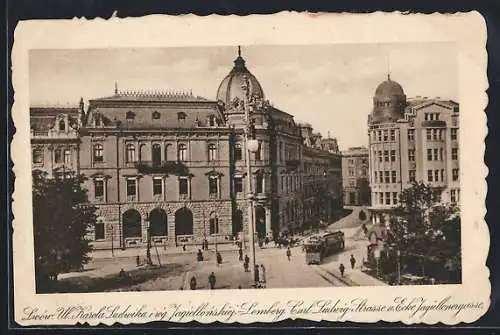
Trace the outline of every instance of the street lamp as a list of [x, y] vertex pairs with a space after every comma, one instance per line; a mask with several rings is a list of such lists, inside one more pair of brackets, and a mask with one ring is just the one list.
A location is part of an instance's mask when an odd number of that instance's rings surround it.
[[150, 224], [149, 213], [146, 217], [147, 231], [147, 245], [146, 256], [148, 265], [152, 265], [151, 252], [151, 239]]
[[111, 237], [111, 254], [114, 259], [114, 239], [113, 226], [110, 222], [110, 224], [108, 224], [108, 230], [110, 231]]
[[398, 281], [398, 285], [401, 285], [401, 268], [400, 259], [401, 253], [399, 249], [397, 251], [397, 265]]
[[253, 121], [250, 118], [249, 94], [250, 84], [247, 77], [245, 75], [242, 87], [245, 93], [244, 105], [245, 119], [245, 143], [246, 147], [245, 154], [247, 181], [248, 198], [249, 204], [248, 208], [249, 228], [249, 238], [251, 255], [251, 276], [256, 286], [255, 277], [256, 258], [255, 253], [255, 236], [254, 200], [254, 195], [252, 189], [250, 158], [250, 153], [256, 153], [259, 148], [259, 144], [255, 137], [255, 129]]

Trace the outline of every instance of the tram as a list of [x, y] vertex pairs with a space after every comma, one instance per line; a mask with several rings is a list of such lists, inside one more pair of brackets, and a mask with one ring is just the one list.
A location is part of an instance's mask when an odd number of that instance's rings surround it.
[[311, 236], [308, 240], [304, 245], [306, 256], [306, 264], [320, 264], [323, 259], [324, 258], [333, 253], [344, 250], [345, 244], [344, 234], [341, 230], [336, 232], [331, 232], [325, 233], [318, 235]]

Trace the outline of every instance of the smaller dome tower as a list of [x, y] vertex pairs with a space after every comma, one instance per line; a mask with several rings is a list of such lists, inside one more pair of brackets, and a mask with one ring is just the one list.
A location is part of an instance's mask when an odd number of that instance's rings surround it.
[[404, 116], [404, 112], [406, 105], [406, 96], [400, 84], [392, 80], [391, 80], [389, 73], [387, 80], [378, 85], [373, 100], [372, 123], [376, 123], [395, 122]]

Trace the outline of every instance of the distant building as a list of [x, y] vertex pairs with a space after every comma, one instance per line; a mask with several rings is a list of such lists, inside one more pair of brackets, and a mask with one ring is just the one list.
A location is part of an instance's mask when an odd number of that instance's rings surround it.
[[439, 98], [418, 97], [407, 99], [402, 87], [389, 78], [377, 87], [373, 101], [373, 112], [368, 116], [369, 139], [369, 158], [372, 210], [374, 214], [373, 219], [379, 222], [384, 216], [384, 212], [397, 204], [401, 193], [404, 189], [410, 186], [413, 181], [421, 181], [430, 185], [442, 188], [441, 201], [447, 203], [459, 203], [460, 193], [459, 152], [459, 104], [453, 101]]
[[370, 205], [370, 200], [371, 192], [369, 182], [369, 178], [368, 149], [365, 147], [352, 147], [347, 150], [342, 152], [342, 169], [343, 191], [343, 197], [344, 205]]
[[31, 150], [32, 164], [32, 170], [44, 172], [50, 177], [56, 177], [62, 174], [72, 172], [78, 172], [78, 163], [80, 141], [78, 131], [81, 124], [81, 119], [84, 114], [83, 109], [83, 101], [81, 101], [79, 106], [31, 106], [30, 111]]
[[[252, 188], [255, 198], [255, 210], [256, 234], [261, 237], [307, 228], [318, 218], [330, 219], [335, 209], [340, 206], [342, 185], [340, 154], [335, 139], [321, 139], [321, 135], [316, 134], [304, 144], [302, 127], [295, 123], [293, 116], [274, 107], [265, 99], [264, 92], [258, 81], [248, 69], [239, 52], [232, 69], [219, 86], [215, 101], [196, 96], [189, 92], [122, 91], [115, 87], [115, 93], [107, 97], [91, 99], [87, 111], [75, 136], [75, 145], [79, 145], [79, 154], [75, 156], [78, 171], [87, 177], [84, 187], [88, 190], [89, 200], [97, 206], [98, 222], [89, 234], [96, 248], [107, 248], [113, 244], [124, 248], [146, 244], [149, 232], [153, 245], [174, 245], [180, 243], [201, 243], [205, 238], [211, 243], [228, 241], [248, 232], [248, 193], [246, 175], [244, 130], [246, 126], [244, 108], [247, 100], [260, 150], [250, 156]], [[248, 96], [243, 88], [248, 84]]]

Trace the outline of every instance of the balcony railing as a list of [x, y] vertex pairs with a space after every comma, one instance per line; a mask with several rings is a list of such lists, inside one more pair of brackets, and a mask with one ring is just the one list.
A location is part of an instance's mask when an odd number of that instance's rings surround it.
[[142, 161], [140, 162], [136, 162], [135, 165], [139, 173], [146, 173], [144, 174], [153, 173], [164, 173], [177, 175], [181, 175], [188, 174], [189, 170], [188, 170], [187, 166], [180, 162], [172, 161], [157, 161], [159, 162], [151, 161]]

